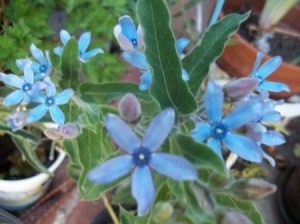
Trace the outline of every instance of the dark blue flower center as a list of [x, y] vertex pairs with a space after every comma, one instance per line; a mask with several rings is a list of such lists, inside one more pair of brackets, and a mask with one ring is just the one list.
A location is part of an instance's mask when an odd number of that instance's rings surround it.
[[136, 47], [138, 46], [137, 39], [133, 38], [135, 39], [130, 39], [130, 40], [135, 48]]
[[215, 124], [214, 123], [212, 130], [212, 136], [213, 138], [221, 140], [222, 139], [225, 137], [228, 131], [226, 127], [223, 125], [219, 123]]
[[144, 148], [140, 147], [142, 148], [140, 148], [133, 153], [133, 161], [136, 166], [140, 166], [141, 167], [147, 165], [149, 162], [150, 161], [151, 153], [148, 149]]
[[47, 106], [53, 106], [51, 105], [55, 104], [55, 101], [54, 97], [47, 97], [45, 102]]
[[39, 67], [39, 71], [42, 73], [45, 73], [47, 71], [48, 67], [47, 65], [43, 64]]
[[28, 83], [26, 83], [22, 86], [22, 90], [25, 92], [26, 92], [32, 89], [32, 84]]

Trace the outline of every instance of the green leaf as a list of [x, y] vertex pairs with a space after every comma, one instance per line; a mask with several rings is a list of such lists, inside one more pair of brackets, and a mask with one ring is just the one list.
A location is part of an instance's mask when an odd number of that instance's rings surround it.
[[178, 143], [181, 148], [183, 153], [187, 159], [191, 161], [197, 168], [208, 168], [213, 170], [219, 173], [224, 173], [228, 172], [223, 161], [215, 152], [204, 144], [198, 143], [191, 138], [191, 137], [186, 135], [180, 134], [177, 139]]
[[131, 189], [131, 185], [128, 184], [127, 186], [123, 187], [117, 191], [116, 191], [112, 197], [112, 201], [111, 199], [112, 204], [136, 204], [136, 202], [134, 198], [132, 196]]
[[66, 44], [63, 48], [63, 50], [61, 58], [61, 69], [63, 74], [60, 83], [61, 88], [73, 88], [75, 91], [78, 87], [78, 85], [79, 79], [78, 81], [80, 67], [80, 63], [78, 57], [78, 51], [79, 53], [77, 40], [75, 38], [71, 38]]
[[147, 60], [150, 65], [153, 76], [150, 91], [151, 95], [157, 100], [162, 108], [173, 107], [177, 113], [186, 114], [193, 112], [197, 107], [195, 99], [189, 90], [186, 83], [182, 79], [182, 68], [181, 63], [176, 51], [175, 44], [175, 39], [170, 28], [170, 15], [167, 6], [163, 0], [140, 0], [138, 3], [138, 18], [143, 28], [145, 45], [146, 46], [145, 53]]
[[135, 216], [133, 212], [130, 212], [126, 210], [122, 207], [120, 205], [120, 220], [122, 224], [143, 224], [147, 223], [148, 219], [146, 216], [144, 217]]
[[240, 23], [244, 22], [249, 16], [249, 12], [244, 14], [231, 14], [225, 17], [220, 21], [209, 28], [204, 34], [199, 44], [187, 55], [185, 57], [182, 62], [185, 70], [189, 73], [190, 77], [188, 84], [191, 91], [195, 96], [199, 90], [201, 83], [208, 73], [209, 69], [211, 63], [215, 61], [217, 57], [221, 54], [227, 41], [232, 34], [238, 30]]
[[223, 207], [229, 207], [234, 208], [238, 210], [243, 212], [247, 217], [251, 219], [251, 221], [255, 224], [264, 224], [264, 222], [260, 213], [255, 207], [252, 202], [238, 200], [233, 197], [228, 195], [223, 194], [221, 195], [216, 195], [216, 201], [219, 202], [217, 203]]

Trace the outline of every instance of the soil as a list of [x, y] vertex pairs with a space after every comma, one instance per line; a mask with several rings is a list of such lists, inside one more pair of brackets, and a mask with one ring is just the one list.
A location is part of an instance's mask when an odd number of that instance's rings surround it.
[[[280, 32], [274, 32], [271, 36], [267, 37], [267, 41], [270, 47], [270, 51], [268, 53], [272, 56], [281, 55], [284, 61], [293, 62], [295, 59], [294, 63], [300, 65], [299, 56], [300, 58], [300, 37], [296, 37]], [[250, 3], [245, 3], [239, 8], [234, 9], [232, 12], [244, 13], [250, 10], [252, 11], [250, 16], [245, 22], [241, 24], [240, 28], [237, 32], [247, 40], [255, 45], [255, 41], [261, 37], [261, 33], [257, 31], [258, 24], [259, 18], [259, 14], [253, 11]], [[285, 27], [284, 31], [290, 32]]]

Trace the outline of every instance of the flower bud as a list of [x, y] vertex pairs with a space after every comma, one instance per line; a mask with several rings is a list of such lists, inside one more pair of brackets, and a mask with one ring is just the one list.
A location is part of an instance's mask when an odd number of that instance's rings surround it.
[[174, 211], [173, 206], [168, 202], [159, 202], [155, 207], [155, 211], [154, 217], [155, 223], [167, 223], [170, 218], [172, 215]]
[[216, 220], [217, 224], [252, 224], [252, 221], [251, 221], [243, 214], [236, 211], [221, 211], [216, 214]]
[[230, 189], [232, 194], [241, 199], [249, 199], [251, 200], [261, 198], [275, 192], [277, 188], [276, 187], [275, 185], [268, 182], [262, 179], [254, 178], [250, 178], [252, 179], [244, 179], [237, 181], [233, 183]]
[[213, 173], [210, 177], [209, 179], [209, 183], [211, 187], [215, 188], [224, 187], [226, 184], [227, 186], [228, 180], [229, 180], [228, 175], [224, 174]]
[[80, 126], [74, 123], [67, 123], [69, 124], [65, 124], [60, 127], [60, 132], [61, 136], [65, 138], [66, 139], [71, 139], [76, 138], [80, 133], [81, 135], [81, 130]]
[[57, 128], [48, 128], [43, 131], [43, 132], [45, 136], [52, 140], [57, 140], [61, 138], [60, 130]]
[[16, 131], [22, 128], [26, 125], [26, 120], [27, 114], [23, 111], [18, 111], [13, 113], [8, 116], [7, 123], [8, 127], [12, 129], [12, 131]]
[[259, 82], [259, 79], [255, 78], [240, 78], [238, 79], [233, 81], [227, 84], [223, 87], [224, 94], [229, 98], [236, 101], [241, 99], [246, 96], [254, 90], [257, 86]]
[[141, 108], [140, 103], [136, 97], [131, 93], [127, 93], [121, 100], [119, 103], [118, 108], [120, 115], [127, 123], [131, 123], [133, 124], [138, 122], [141, 116]]

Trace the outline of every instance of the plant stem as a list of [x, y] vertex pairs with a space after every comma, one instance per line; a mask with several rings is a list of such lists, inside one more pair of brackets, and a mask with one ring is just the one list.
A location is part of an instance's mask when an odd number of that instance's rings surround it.
[[211, 193], [207, 187], [207, 186], [202, 183], [202, 182], [197, 180], [197, 181], [194, 182], [196, 186], [200, 188], [202, 190], [204, 195], [206, 199], [208, 204], [213, 211], [215, 208], [216, 203], [214, 199], [211, 194]]
[[101, 198], [104, 204], [104, 205], [108, 212], [110, 216], [111, 217], [114, 224], [120, 224], [119, 220], [118, 220], [117, 216], [108, 200], [105, 194], [101, 197]]

